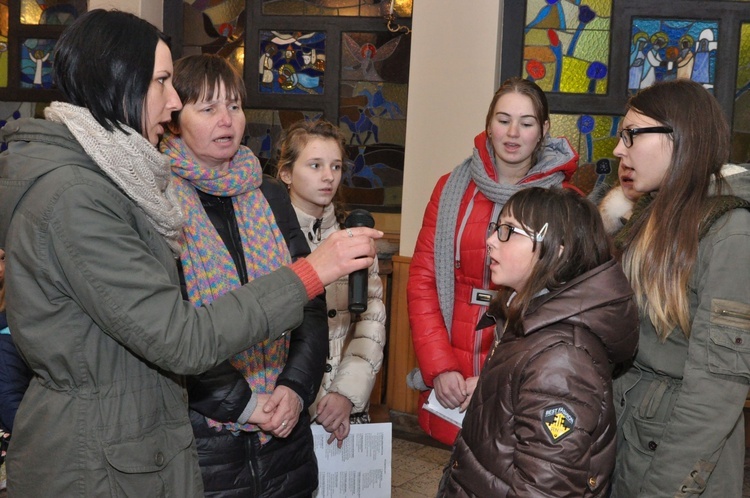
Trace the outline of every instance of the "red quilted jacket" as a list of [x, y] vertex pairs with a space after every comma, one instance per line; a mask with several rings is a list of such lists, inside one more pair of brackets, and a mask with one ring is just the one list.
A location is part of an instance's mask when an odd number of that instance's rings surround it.
[[[455, 269], [453, 321], [450, 340], [439, 305], [434, 268], [435, 234], [440, 196], [450, 174], [446, 174], [439, 179], [427, 207], [411, 263], [407, 291], [408, 310], [412, 337], [420, 370], [427, 386], [432, 387], [434, 378], [443, 372], [458, 371], [466, 378], [478, 375], [493, 341], [494, 334], [492, 326], [478, 331], [476, 326], [487, 307], [470, 304], [472, 288], [492, 288], [485, 259], [487, 230], [495, 204], [479, 192], [474, 182], [470, 181], [459, 208], [458, 219], [462, 220], [473, 197], [473, 206], [464, 229], [460, 243], [460, 267]], [[429, 394], [429, 390], [420, 394], [419, 422], [421, 427], [434, 438], [448, 445], [452, 445], [459, 428], [421, 408]], [[564, 171], [567, 182], [577, 167], [578, 155], [566, 142], [569, 152], [567, 161], [536, 172], [534, 167], [522, 183], [528, 183], [558, 171]], [[496, 174], [487, 145], [486, 133], [482, 132], [475, 139], [475, 146], [490, 178], [496, 179]]]

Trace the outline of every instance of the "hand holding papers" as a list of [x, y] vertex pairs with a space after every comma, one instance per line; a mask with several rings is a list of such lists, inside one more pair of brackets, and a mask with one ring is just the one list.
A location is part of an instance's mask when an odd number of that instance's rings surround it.
[[436, 415], [450, 422], [461, 428], [465, 412], [459, 412], [460, 408], [449, 409], [442, 406], [437, 399], [434, 389], [432, 390], [426, 403], [424, 404], [423, 408]]

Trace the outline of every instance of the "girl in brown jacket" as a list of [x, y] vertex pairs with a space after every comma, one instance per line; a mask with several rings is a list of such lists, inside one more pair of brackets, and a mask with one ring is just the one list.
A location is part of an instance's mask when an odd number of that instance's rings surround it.
[[555, 189], [528, 188], [513, 195], [504, 206], [497, 221], [489, 226], [488, 248], [492, 281], [506, 289], [493, 300], [487, 318], [497, 317], [496, 344], [487, 359], [472, 398], [463, 406], [469, 406], [438, 492], [440, 497], [471, 496], [606, 497], [615, 456], [615, 418], [612, 397], [611, 371], [614, 364], [632, 358], [638, 339], [637, 312], [630, 287], [619, 265], [612, 257], [607, 237], [595, 207], [577, 194]]

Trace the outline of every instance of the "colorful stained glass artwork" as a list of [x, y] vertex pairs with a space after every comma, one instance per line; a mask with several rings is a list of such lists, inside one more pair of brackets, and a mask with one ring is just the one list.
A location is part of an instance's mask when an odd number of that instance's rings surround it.
[[713, 90], [718, 42], [718, 22], [705, 20], [635, 18], [632, 23], [631, 32], [628, 84], [629, 93], [634, 93], [659, 81], [665, 81], [680, 78], [687, 78], [700, 83], [709, 90]]
[[375, 145], [350, 145], [346, 147], [349, 154], [349, 162], [342, 179], [342, 191], [346, 202], [351, 205], [372, 206], [379, 208], [396, 208], [401, 205], [401, 201], [403, 189], [403, 174], [404, 152], [403, 146], [383, 143]]
[[[244, 30], [244, 20], [245, 0], [184, 0], [183, 14], [185, 27], [184, 32], [186, 39], [185, 43], [189, 45], [205, 45], [216, 41], [220, 38], [230, 41], [242, 38]], [[188, 37], [211, 38], [203, 43], [188, 43]]]
[[21, 88], [52, 88], [52, 74], [53, 52], [56, 40], [50, 39], [26, 39], [21, 46], [21, 79], [20, 84]]
[[285, 130], [294, 123], [301, 120], [315, 120], [324, 118], [322, 111], [277, 110], [268, 109], [245, 109], [246, 127], [242, 143], [251, 149], [259, 159], [263, 168], [263, 172], [272, 176], [276, 176], [276, 163], [278, 146]]
[[259, 92], [264, 93], [291, 94], [308, 94], [319, 95], [323, 93], [324, 87], [324, 74], [326, 66], [326, 32], [295, 32], [261, 31], [258, 63], [259, 71]]
[[350, 32], [342, 34], [342, 54], [339, 117], [339, 126], [345, 138], [350, 158], [352, 162], [342, 181], [342, 190], [348, 203], [366, 207], [397, 210], [401, 203], [408, 86], [408, 75], [411, 38], [406, 35], [395, 35], [388, 33], [371, 33]]
[[8, 40], [7, 36], [0, 35], [0, 87], [4, 88], [8, 86]]
[[523, 77], [534, 81], [546, 92], [606, 94], [608, 81], [610, 27], [612, 0], [528, 0], [524, 33]]
[[411, 37], [403, 34], [395, 36], [388, 32], [372, 33], [364, 33], [351, 32], [342, 34], [341, 75], [342, 80], [385, 81], [403, 83], [408, 82], [408, 75]]
[[[388, 12], [388, 3], [384, 0], [278, 0], [264, 0], [262, 10], [264, 15], [291, 15], [324, 16], [371, 17], [382, 17]], [[400, 17], [411, 17], [411, 0], [397, 0], [397, 4], [404, 4], [403, 8], [397, 12]], [[408, 4], [408, 12], [405, 5]]]
[[81, 14], [87, 11], [87, 0], [21, 0], [21, 10], [20, 21], [22, 24], [35, 25], [69, 25]]
[[745, 23], [741, 25], [739, 49], [737, 63], [737, 74], [733, 118], [733, 130], [731, 162], [744, 163], [750, 161], [750, 24]]
[[0, 2], [0, 36], [4, 37], [7, 44], [7, 38], [9, 31], [9, 11], [7, 3]]
[[342, 190], [347, 201], [357, 205], [395, 208], [401, 205], [408, 85], [365, 81], [342, 82], [340, 89], [339, 127], [344, 135], [351, 162], [342, 181]]
[[578, 169], [571, 182], [585, 193], [590, 192], [595, 186], [603, 182], [616, 183], [617, 179], [617, 167], [619, 160], [615, 157], [613, 152], [619, 140], [617, 133], [621, 118], [618, 116], [579, 114], [553, 114], [550, 118], [550, 135], [565, 137], [579, 154], [579, 162]]

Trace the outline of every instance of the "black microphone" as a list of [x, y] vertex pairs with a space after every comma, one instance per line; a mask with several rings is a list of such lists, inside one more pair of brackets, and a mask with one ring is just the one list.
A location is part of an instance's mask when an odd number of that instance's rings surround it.
[[[351, 313], [356, 314], [362, 313], [367, 310], [368, 287], [368, 274], [369, 268], [355, 271], [349, 274], [348, 291], [348, 308]], [[374, 228], [374, 220], [371, 214], [367, 210], [361, 209], [355, 209], [349, 213], [344, 223], [345, 228], [364, 227]]]

